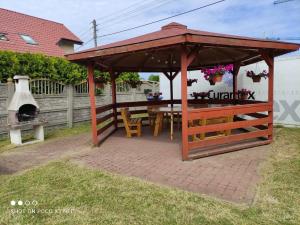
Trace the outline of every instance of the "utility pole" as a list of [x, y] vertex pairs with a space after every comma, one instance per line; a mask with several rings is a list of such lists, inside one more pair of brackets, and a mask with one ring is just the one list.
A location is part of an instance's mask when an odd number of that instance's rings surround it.
[[95, 18], [92, 22], [93, 28], [93, 35], [94, 43], [95, 47], [99, 46], [97, 44], [97, 24]]

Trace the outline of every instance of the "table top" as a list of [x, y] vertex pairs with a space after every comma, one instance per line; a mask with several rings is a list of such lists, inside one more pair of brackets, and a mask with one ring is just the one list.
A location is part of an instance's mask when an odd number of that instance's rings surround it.
[[[168, 106], [154, 106], [149, 109], [150, 110], [153, 112], [168, 112], [173, 113], [171, 112], [177, 113], [182, 112], [182, 107], [180, 106], [172, 106], [174, 107]], [[189, 104], [188, 109], [208, 108], [213, 108], [226, 106], [230, 106], [232, 104], [194, 104], [196, 105], [192, 104], [194, 105], [190, 105]]]

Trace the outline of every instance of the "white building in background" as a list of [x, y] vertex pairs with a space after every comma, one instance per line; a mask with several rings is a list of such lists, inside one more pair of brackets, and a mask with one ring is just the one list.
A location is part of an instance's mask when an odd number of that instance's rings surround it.
[[[300, 56], [286, 56], [284, 57], [275, 58], [274, 92], [274, 122], [278, 124], [294, 126], [300, 126]], [[255, 92], [255, 99], [265, 101], [267, 100], [268, 90], [268, 80], [263, 78], [262, 78], [260, 83], [253, 83], [252, 79], [246, 76], [246, 70], [252, 70], [257, 73], [258, 73], [265, 69], [267, 70], [267, 65], [263, 62], [253, 64], [245, 67], [241, 67], [238, 77], [238, 89], [245, 88]], [[212, 90], [216, 93], [221, 92], [232, 92], [232, 76], [226, 74], [222, 82], [212, 86], [204, 79], [203, 74], [199, 71], [193, 71], [188, 73], [188, 78], [198, 79], [198, 82], [193, 84], [188, 90], [189, 95], [194, 92], [199, 92]], [[170, 98], [169, 80], [162, 74], [160, 74], [160, 91], [162, 92], [164, 100]], [[181, 99], [181, 92], [180, 75], [179, 73], [173, 82], [174, 90], [174, 99]], [[190, 95], [189, 98], [193, 98]]]

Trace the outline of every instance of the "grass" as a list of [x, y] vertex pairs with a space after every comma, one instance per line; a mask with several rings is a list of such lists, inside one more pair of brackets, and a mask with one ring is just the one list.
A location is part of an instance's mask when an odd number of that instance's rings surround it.
[[[263, 181], [260, 185], [255, 203], [249, 207], [225, 202], [196, 194], [152, 184], [137, 179], [124, 177], [100, 171], [83, 168], [68, 162], [56, 162], [16, 175], [0, 175], [0, 224], [62, 224], [66, 225], [71, 224], [128, 224], [132, 225], [137, 224], [181, 224], [219, 224], [223, 225], [232, 224], [242, 225], [247, 224], [261, 224], [300, 225], [300, 129], [293, 129], [281, 128], [276, 130], [276, 140], [272, 147], [272, 152], [268, 160], [261, 169]], [[10, 206], [10, 200], [38, 200], [38, 206]], [[72, 213], [60, 213], [49, 209], [73, 209]], [[40, 211], [35, 214], [28, 213], [30, 207]], [[13, 213], [11, 209], [19, 209], [20, 213]]]

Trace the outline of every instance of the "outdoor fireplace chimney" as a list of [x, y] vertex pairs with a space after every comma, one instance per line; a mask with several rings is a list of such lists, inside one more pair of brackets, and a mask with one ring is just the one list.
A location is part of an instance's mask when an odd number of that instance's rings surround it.
[[15, 84], [15, 92], [12, 98], [8, 107], [8, 126], [10, 130], [10, 135], [11, 143], [18, 145], [22, 145], [21, 129], [26, 130], [33, 129], [35, 138], [39, 141], [44, 141], [44, 135], [43, 126], [44, 122], [38, 118], [39, 108], [38, 104], [33, 97], [29, 89], [29, 76], [22, 76], [16, 75], [18, 76], [14, 76]]

